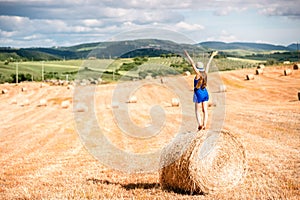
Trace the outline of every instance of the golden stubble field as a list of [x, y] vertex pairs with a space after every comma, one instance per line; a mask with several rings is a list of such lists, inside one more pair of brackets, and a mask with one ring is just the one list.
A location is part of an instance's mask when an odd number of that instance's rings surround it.
[[[300, 89], [300, 70], [294, 70], [291, 76], [283, 76], [283, 69], [288, 67], [279, 66], [265, 69], [263, 75], [255, 76], [255, 80], [246, 81], [245, 76], [250, 73], [254, 74], [256, 69], [247, 69], [220, 73], [223, 83], [227, 86], [226, 99], [226, 114], [223, 128], [237, 136], [243, 144], [247, 154], [248, 169], [245, 177], [240, 184], [221, 193], [205, 195], [191, 195], [162, 190], [159, 183], [159, 172], [152, 172], [139, 174], [122, 172], [105, 165], [90, 154], [81, 141], [78, 132], [78, 124], [75, 123], [74, 116], [77, 112], [73, 110], [73, 89], [61, 86], [45, 86], [41, 88], [39, 83], [22, 83], [17, 86], [13, 85], [0, 85], [0, 89], [7, 89], [8, 93], [0, 95], [0, 199], [7, 199], [300, 199], [300, 104], [297, 94]], [[171, 90], [159, 84], [158, 79], [156, 84], [146, 84], [134, 93], [139, 101], [134, 104], [128, 104], [128, 108], [132, 122], [139, 126], [144, 127], [151, 123], [149, 108], [153, 105], [158, 104], [163, 108], [166, 115], [165, 124], [158, 137], [142, 140], [128, 137], [117, 125], [113, 110], [112, 95], [116, 85], [102, 85], [97, 87], [95, 93], [95, 112], [98, 125], [102, 128], [104, 134], [117, 148], [128, 152], [139, 153], [150, 152], [163, 147], [178, 131], [183, 119], [190, 119], [186, 123], [187, 130], [194, 131], [197, 127], [193, 112], [183, 117], [181, 111], [182, 105], [178, 107], [171, 107], [171, 98], [177, 96]], [[192, 84], [193, 76], [184, 77], [190, 84], [190, 103], [192, 107]], [[69, 100], [71, 104], [68, 108], [61, 108], [61, 101]], [[39, 106], [41, 98], [47, 100], [47, 106]], [[211, 106], [209, 110], [210, 116], [215, 106]], [[26, 92], [21, 91], [22, 86], [27, 88]], [[179, 77], [169, 77], [174, 81]], [[111, 159], [117, 161], [113, 156]]]

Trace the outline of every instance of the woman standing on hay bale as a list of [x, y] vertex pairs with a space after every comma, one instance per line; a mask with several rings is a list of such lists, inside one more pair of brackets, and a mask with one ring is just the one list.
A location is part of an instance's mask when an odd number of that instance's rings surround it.
[[[204, 67], [202, 62], [197, 62], [195, 65], [195, 63], [186, 50], [184, 52], [193, 68], [194, 71], [196, 75], [194, 79], [194, 92], [193, 101], [195, 104], [195, 111], [196, 117], [198, 124], [198, 130], [205, 130], [206, 128], [208, 117], [208, 113], [207, 111], [209, 96], [206, 88], [207, 84], [207, 74], [209, 70], [210, 65], [213, 58], [219, 52], [213, 52], [207, 64], [206, 69]], [[202, 120], [200, 114], [200, 109], [202, 109], [203, 116]]]

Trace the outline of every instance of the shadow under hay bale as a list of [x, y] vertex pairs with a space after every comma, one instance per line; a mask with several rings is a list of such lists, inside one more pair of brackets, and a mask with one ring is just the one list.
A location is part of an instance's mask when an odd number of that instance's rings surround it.
[[240, 183], [247, 171], [246, 154], [243, 146], [239, 140], [234, 135], [227, 131], [221, 131], [220, 133], [216, 131], [201, 131], [203, 132], [180, 134], [173, 139], [171, 143], [164, 148], [161, 157], [160, 163], [161, 167], [160, 174], [160, 183], [163, 189], [184, 192], [192, 194], [200, 194], [217, 193], [233, 187]]
[[300, 102], [300, 90], [298, 93], [298, 99]]
[[285, 69], [284, 71], [284, 75], [287, 76], [292, 74], [292, 71], [289, 69]]
[[294, 70], [298, 70], [300, 66], [300, 64], [295, 64], [293, 67]]

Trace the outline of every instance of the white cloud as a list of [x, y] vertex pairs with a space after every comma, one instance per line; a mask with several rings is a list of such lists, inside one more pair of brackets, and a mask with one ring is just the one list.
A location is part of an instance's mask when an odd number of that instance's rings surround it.
[[204, 26], [203, 25], [195, 24], [190, 24], [182, 21], [177, 23], [176, 22], [175, 26], [177, 30], [181, 30], [185, 32], [188, 31], [199, 31], [204, 29]]

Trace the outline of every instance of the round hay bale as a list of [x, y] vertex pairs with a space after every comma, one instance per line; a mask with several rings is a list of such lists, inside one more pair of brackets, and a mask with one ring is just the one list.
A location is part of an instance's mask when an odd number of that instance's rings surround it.
[[263, 69], [256, 69], [256, 75], [264, 74], [263, 73]]
[[41, 83], [40, 86], [40, 88], [46, 87], [48, 85], [44, 83]]
[[2, 93], [1, 91], [2, 94], [7, 94], [8, 92], [8, 90], [6, 89], [2, 89]]
[[219, 88], [219, 92], [226, 92], [227, 90], [226, 85], [220, 85]]
[[61, 106], [63, 109], [67, 109], [70, 105], [70, 102], [67, 100], [61, 102]]
[[254, 80], [254, 75], [253, 74], [250, 74], [246, 75], [246, 80]]
[[300, 66], [300, 64], [295, 64], [293, 67], [294, 70], [298, 70]]
[[27, 90], [27, 88], [26, 87], [22, 87], [21, 90], [22, 92], [26, 92]]
[[30, 104], [30, 103], [29, 99], [24, 99], [21, 105], [22, 106], [29, 106]]
[[45, 99], [41, 99], [39, 102], [39, 106], [42, 107], [43, 106], [47, 106], [47, 100]]
[[180, 100], [177, 98], [172, 98], [172, 99], [171, 103], [172, 107], [178, 107], [180, 104]]
[[228, 131], [221, 131], [220, 133], [216, 131], [201, 131], [203, 132], [193, 133], [179, 134], [171, 143], [164, 148], [162, 154], [160, 162], [161, 169], [160, 172], [160, 182], [163, 189], [178, 191], [183, 192], [188, 192], [192, 194], [204, 194], [221, 192], [233, 187], [240, 183], [246, 173], [247, 169], [246, 154], [243, 146], [236, 136], [235, 136]]
[[17, 104], [17, 100], [16, 99], [12, 99], [10, 103], [13, 104]]
[[292, 70], [288, 69], [285, 69], [284, 71], [284, 75], [287, 76], [292, 74]]
[[74, 110], [77, 112], [87, 112], [88, 110], [88, 106], [87, 106], [83, 103], [77, 103], [75, 106]]
[[192, 74], [188, 71], [186, 71], [182, 74], [185, 76], [190, 76]]
[[264, 69], [265, 67], [265, 65], [261, 64], [257, 66], [257, 69]]
[[137, 103], [137, 97], [135, 96], [131, 96], [128, 101], [128, 103]]

